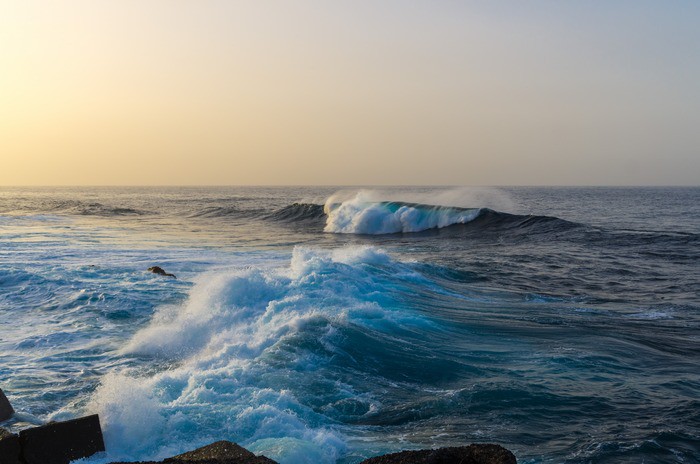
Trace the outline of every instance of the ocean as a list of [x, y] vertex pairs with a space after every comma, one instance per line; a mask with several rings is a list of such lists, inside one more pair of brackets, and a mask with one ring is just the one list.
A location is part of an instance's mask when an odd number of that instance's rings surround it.
[[[356, 463], [367, 457], [402, 450], [489, 442], [501, 444], [515, 453], [520, 463], [700, 463], [700, 188], [363, 188], [297, 187], [7, 188], [0, 188], [0, 384], [18, 413], [0, 426], [14, 429], [98, 412], [108, 451], [83, 461], [92, 464], [121, 460], [161, 459], [221, 439], [231, 440], [285, 464]], [[178, 278], [150, 274], [150, 266], [159, 266]]]

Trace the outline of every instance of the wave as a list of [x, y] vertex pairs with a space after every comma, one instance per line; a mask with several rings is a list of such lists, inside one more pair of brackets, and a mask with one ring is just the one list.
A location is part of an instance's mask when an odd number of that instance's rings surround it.
[[305, 221], [315, 221], [325, 218], [324, 208], [323, 205], [307, 203], [294, 203], [271, 212], [270, 210], [250, 208], [241, 208], [234, 206], [213, 206], [204, 208], [188, 216], [191, 218], [209, 218], [258, 219], [291, 223]]
[[459, 232], [464, 232], [467, 225], [471, 231], [477, 230], [481, 232], [496, 231], [514, 231], [521, 233], [559, 232], [578, 227], [578, 224], [550, 216], [519, 215], [500, 212], [485, 208], [466, 208], [451, 206], [430, 205], [395, 201], [366, 201], [358, 195], [353, 199], [339, 203], [326, 203], [325, 210], [327, 214], [326, 232], [345, 234], [366, 234], [370, 235], [419, 232], [435, 229], [449, 229]]
[[77, 215], [86, 216], [101, 216], [105, 217], [120, 216], [139, 216], [151, 214], [150, 212], [133, 208], [128, 208], [124, 207], [107, 205], [97, 202], [88, 203], [79, 201], [69, 200], [71, 201], [60, 201], [50, 206], [51, 211]]
[[551, 216], [537, 215], [523, 215], [513, 214], [495, 211], [487, 208], [483, 208], [479, 210], [479, 215], [469, 224], [459, 229], [463, 231], [466, 229], [475, 230], [481, 233], [493, 231], [501, 233], [506, 231], [512, 234], [532, 234], [555, 233], [565, 232], [574, 229], [582, 228], [581, 224]]
[[428, 205], [395, 201], [384, 201], [378, 202], [366, 201], [358, 196], [353, 199], [338, 204], [326, 203], [325, 211], [328, 217], [324, 231], [333, 233], [352, 234], [369, 234], [373, 235], [399, 233], [418, 232], [430, 229], [446, 227], [455, 224], [463, 224], [473, 220], [480, 214], [480, 208], [463, 208], [444, 206]]
[[198, 211], [189, 215], [190, 218], [230, 218], [234, 219], [239, 218], [253, 218], [262, 214], [262, 210], [258, 209], [244, 209], [233, 206], [211, 206]]
[[[339, 422], [355, 423], [375, 414], [381, 404], [362, 387], [353, 373], [360, 369], [405, 379], [412, 371], [417, 377], [433, 371], [452, 372], [452, 366], [432, 359], [432, 351], [417, 352], [420, 339], [438, 323], [416, 310], [407, 310], [399, 298], [417, 292], [413, 287], [430, 285], [422, 275], [375, 247], [348, 247], [330, 251], [297, 247], [287, 265], [256, 265], [210, 273], [199, 278], [183, 305], [161, 307], [148, 326], [138, 332], [121, 351], [123, 356], [167, 362], [169, 369], [159, 372], [134, 368], [105, 375], [87, 407], [100, 414], [111, 458], [158, 458], [173, 454], [173, 442], [185, 450], [211, 441], [212, 436], [229, 439], [284, 463], [335, 463], [348, 446], [346, 437], [336, 428]], [[399, 339], [413, 333], [417, 342], [410, 344]], [[429, 369], [414, 360], [432, 360]], [[386, 349], [394, 356], [382, 355]]]
[[324, 209], [324, 205], [309, 203], [294, 203], [265, 216], [266, 219], [287, 222], [310, 221], [314, 221], [326, 218], [326, 215]]

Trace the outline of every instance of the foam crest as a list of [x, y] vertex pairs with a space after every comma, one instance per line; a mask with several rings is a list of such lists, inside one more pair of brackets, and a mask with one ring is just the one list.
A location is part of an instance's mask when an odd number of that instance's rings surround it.
[[481, 210], [477, 208], [466, 208], [447, 206], [438, 206], [414, 203], [407, 203], [396, 201], [373, 201], [374, 195], [361, 191], [352, 198], [336, 203], [335, 198], [331, 197], [325, 207], [327, 218], [325, 232], [355, 234], [384, 234], [417, 232], [430, 229], [441, 228], [455, 224], [464, 224], [478, 217]]
[[[331, 250], [296, 247], [288, 266], [279, 267], [267, 261], [261, 265], [202, 275], [197, 281], [184, 305], [164, 307], [154, 316], [149, 326], [138, 332], [123, 350], [125, 356], [165, 358], [171, 368], [156, 372], [133, 369], [106, 376], [92, 398], [89, 409], [100, 414], [103, 419], [111, 459], [159, 459], [218, 439], [229, 439], [286, 464], [334, 463], [346, 448], [345, 439], [336, 428], [337, 420], [318, 411], [336, 411], [336, 405], [349, 401], [360, 404], [361, 414], [374, 409], [372, 399], [354, 393], [351, 386], [324, 374], [323, 367], [339, 354], [337, 343], [345, 337], [341, 332], [349, 327], [361, 327], [390, 332], [406, 327], [431, 323], [421, 316], [406, 310], [391, 295], [421, 276], [380, 249], [372, 247], [353, 247]], [[310, 381], [316, 391], [305, 387]]]

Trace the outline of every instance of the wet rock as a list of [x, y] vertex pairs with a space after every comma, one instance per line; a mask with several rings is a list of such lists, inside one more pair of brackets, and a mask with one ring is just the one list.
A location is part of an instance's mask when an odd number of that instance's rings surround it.
[[498, 445], [492, 444], [473, 444], [468, 446], [443, 448], [432, 450], [406, 451], [371, 458], [361, 462], [360, 464], [516, 464], [516, 458], [510, 451]]
[[165, 270], [158, 266], [154, 266], [149, 268], [148, 267], [148, 271], [159, 275], [171, 277], [176, 278], [175, 274], [167, 273], [166, 274]]
[[3, 428], [0, 428], [0, 464], [20, 464], [20, 446], [19, 437]]
[[[130, 464], [277, 464], [276, 462], [264, 456], [257, 456], [244, 448], [234, 443], [227, 441], [219, 441], [214, 443], [180, 455], [157, 462], [150, 461]], [[127, 464], [127, 463], [114, 463], [110, 464]]]
[[73, 460], [88, 457], [98, 452], [105, 450], [99, 419], [96, 414], [82, 418], [60, 422], [54, 422], [38, 427], [31, 428], [20, 431], [19, 438], [22, 458], [26, 464], [68, 464]]
[[14, 410], [9, 401], [6, 397], [1, 388], [0, 391], [0, 422], [8, 419], [14, 414]]

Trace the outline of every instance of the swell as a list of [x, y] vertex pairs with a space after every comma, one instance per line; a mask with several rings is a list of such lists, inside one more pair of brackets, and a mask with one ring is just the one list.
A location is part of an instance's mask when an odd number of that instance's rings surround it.
[[233, 206], [210, 206], [202, 209], [190, 214], [188, 217], [193, 218], [222, 218], [241, 219], [254, 218], [260, 216], [264, 211], [260, 209], [246, 209]]
[[55, 201], [50, 201], [37, 207], [27, 208], [28, 211], [36, 212], [65, 214], [70, 215], [111, 217], [120, 216], [140, 216], [152, 214], [151, 212], [145, 210], [117, 205], [111, 205], [98, 202], [88, 202], [76, 200], [57, 200]]
[[323, 205], [307, 203], [294, 203], [272, 211], [260, 208], [243, 208], [235, 206], [216, 206], [206, 207], [188, 215], [191, 218], [217, 218], [266, 220], [276, 222], [293, 223], [297, 222], [320, 221], [326, 220]]
[[556, 234], [585, 229], [584, 225], [551, 216], [539, 215], [522, 215], [499, 212], [486, 208], [482, 208], [473, 220], [463, 224], [454, 224], [445, 231], [448, 235], [469, 236], [476, 235], [484, 237], [507, 234], [512, 237], [535, 234]]
[[274, 221], [289, 222], [312, 221], [319, 222], [317, 221], [325, 220], [326, 216], [323, 205], [308, 203], [294, 203], [266, 215], [263, 218]]

